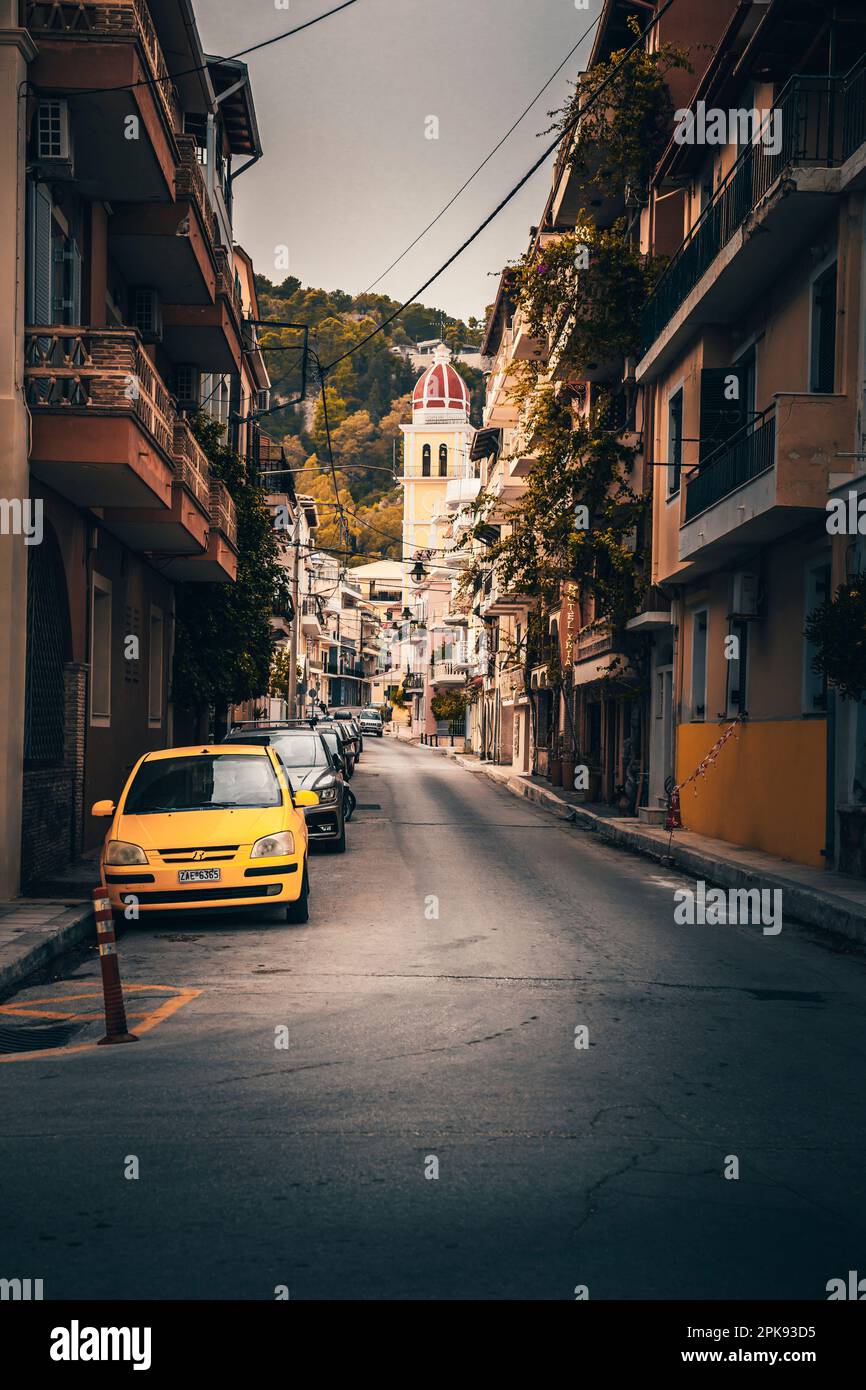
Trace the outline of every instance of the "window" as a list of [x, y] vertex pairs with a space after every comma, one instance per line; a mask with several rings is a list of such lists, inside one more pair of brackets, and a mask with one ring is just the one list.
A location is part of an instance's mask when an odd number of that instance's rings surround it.
[[112, 591], [110, 582], [98, 574], [94, 574], [92, 584], [90, 672], [90, 721], [92, 725], [106, 727], [110, 726], [111, 708], [111, 689]]
[[422, 477], [431, 477], [431, 445], [425, 444], [422, 450]]
[[836, 286], [837, 268], [835, 262], [813, 281], [812, 294], [810, 390], [815, 393], [832, 393], [835, 388], [836, 318]]
[[706, 694], [708, 626], [708, 614], [706, 609], [693, 613], [692, 624], [692, 658], [691, 717], [693, 721], [705, 720]]
[[726, 655], [729, 650], [732, 654], [727, 657], [727, 715], [730, 719], [747, 712], [746, 698], [748, 625], [746, 621], [732, 620], [728, 638], [737, 638], [736, 643], [726, 642]]
[[[817, 650], [814, 644], [804, 638], [803, 653], [803, 689], [802, 708], [804, 714], [825, 713], [827, 706], [827, 685], [825, 676], [812, 671], [812, 663]], [[805, 573], [804, 596], [804, 613], [806, 618], [829, 597], [831, 574], [829, 561], [822, 559], [808, 565]]]
[[682, 461], [683, 417], [683, 393], [680, 389], [668, 401], [668, 457], [669, 461], [668, 482], [668, 496], [673, 495], [679, 491]]
[[443, 443], [439, 449], [439, 477], [447, 477], [448, 471], [448, 449], [447, 445]]
[[161, 727], [163, 711], [164, 646], [164, 619], [162, 611], [156, 607], [151, 607], [150, 612], [149, 639], [148, 706], [148, 721], [150, 727]]

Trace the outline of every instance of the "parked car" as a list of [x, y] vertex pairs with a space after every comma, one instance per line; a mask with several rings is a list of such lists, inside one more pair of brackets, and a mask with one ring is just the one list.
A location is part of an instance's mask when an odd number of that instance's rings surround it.
[[341, 759], [338, 765], [323, 735], [308, 726], [286, 721], [234, 729], [224, 738], [223, 743], [247, 742], [269, 746], [275, 750], [287, 773], [294, 794], [299, 790], [312, 790], [317, 793], [319, 805], [305, 809], [305, 816], [311, 844], [321, 844], [336, 853], [343, 853], [346, 847], [344, 778]]
[[332, 712], [332, 718], [348, 725], [352, 730], [356, 740], [356, 760], [358, 760], [363, 750], [363, 738], [359, 720], [357, 716], [348, 711], [342, 710]]
[[371, 708], [360, 711], [359, 721], [362, 734], [367, 733], [382, 738], [384, 731], [384, 726], [382, 716], [378, 709]]
[[316, 722], [315, 728], [320, 732], [331, 729], [336, 731], [341, 741], [342, 755], [345, 761], [345, 775], [349, 780], [353, 775], [357, 759], [356, 740], [350, 728], [345, 722], [329, 719]]
[[[341, 733], [341, 725], [329, 725], [319, 730], [320, 736], [325, 740], [334, 763], [344, 771], [346, 764], [346, 752], [344, 740]], [[345, 822], [349, 822], [358, 801], [348, 783], [348, 778], [343, 779], [343, 809]]]
[[101, 874], [114, 910], [121, 912], [132, 893], [142, 913], [262, 905], [284, 906], [288, 922], [305, 923], [309, 915], [308, 833], [305, 810], [318, 805], [318, 794], [310, 789], [294, 792], [275, 750], [261, 744], [237, 744], [175, 748], [147, 753], [136, 763], [117, 804], [102, 800], [92, 807], [92, 815], [111, 819], [100, 858]]

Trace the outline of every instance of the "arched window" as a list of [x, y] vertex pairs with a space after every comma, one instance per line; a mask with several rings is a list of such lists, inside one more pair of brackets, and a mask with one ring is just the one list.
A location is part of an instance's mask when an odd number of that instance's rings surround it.
[[447, 477], [448, 471], [448, 449], [447, 445], [443, 443], [439, 449], [439, 477]]
[[431, 477], [431, 445], [425, 444], [422, 450], [422, 477]]

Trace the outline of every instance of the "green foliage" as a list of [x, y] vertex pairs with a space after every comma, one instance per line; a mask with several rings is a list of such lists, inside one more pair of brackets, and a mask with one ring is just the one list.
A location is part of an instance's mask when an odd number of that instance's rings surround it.
[[846, 699], [858, 701], [866, 694], [866, 576], [861, 575], [838, 587], [834, 595], [810, 614], [805, 625], [805, 636], [817, 647], [811, 670], [821, 675]]
[[462, 719], [465, 715], [468, 704], [467, 696], [459, 690], [450, 690], [437, 693], [431, 700], [431, 711], [436, 721], [454, 723]]
[[[600, 230], [587, 218], [579, 222], [575, 230], [550, 240], [535, 252], [526, 254], [517, 265], [517, 300], [533, 334], [553, 343], [559, 376], [579, 377], [604, 362], [634, 352], [639, 342], [641, 311], [658, 272], [657, 263], [642, 256], [638, 248], [626, 239], [626, 221], [620, 220], [608, 229]], [[582, 248], [586, 248], [586, 268], [582, 268]]]
[[193, 422], [194, 432], [208, 458], [213, 476], [226, 484], [237, 508], [238, 571], [236, 583], [218, 584], [179, 583], [176, 587], [176, 641], [172, 698], [181, 709], [197, 709], [208, 704], [219, 707], [260, 697], [269, 689], [273, 637], [269, 621], [275, 604], [285, 599], [284, 573], [278, 562], [277, 540], [261, 490], [248, 484], [244, 462], [223, 440], [223, 426], [201, 412]]
[[[675, 44], [663, 41], [655, 52], [639, 46], [625, 61], [620, 71], [613, 76], [614, 70], [623, 60], [625, 49], [614, 52], [606, 62], [598, 63], [582, 76], [569, 102], [554, 114], [554, 128], [564, 132], [581, 112], [567, 158], [580, 192], [606, 196], [628, 189], [638, 198], [644, 198], [650, 176], [669, 138], [673, 108], [666, 77], [674, 69], [692, 71], [687, 52]], [[604, 92], [589, 110], [584, 110], [590, 97], [607, 82]], [[628, 23], [636, 37], [642, 26], [635, 16]]]
[[[573, 581], [595, 599], [595, 622], [619, 624], [632, 614], [643, 586], [633, 547], [634, 532], [648, 501], [633, 490], [627, 478], [637, 451], [601, 425], [597, 411], [589, 422], [577, 422], [566, 400], [549, 385], [538, 385], [529, 399], [527, 425], [533, 457], [523, 497], [506, 514], [506, 524], [498, 539], [470, 564], [463, 579], [464, 592], [469, 592], [477, 577], [493, 563], [501, 583], [514, 590], [540, 599], [543, 606], [558, 607], [562, 583]], [[483, 527], [490, 500], [482, 494], [476, 506], [475, 536]], [[584, 530], [576, 525], [576, 507], [586, 506], [590, 523]]]

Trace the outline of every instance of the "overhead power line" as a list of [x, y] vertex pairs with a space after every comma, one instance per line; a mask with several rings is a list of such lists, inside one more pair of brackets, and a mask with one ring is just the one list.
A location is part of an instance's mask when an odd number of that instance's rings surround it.
[[276, 44], [309, 28], [358, 3], [360, 0], [344, 0], [341, 4], [294, 27], [232, 54], [221, 57], [214, 57], [208, 62], [168, 73], [162, 77], [141, 79], [131, 83], [87, 89], [75, 90], [76, 96], [129, 91], [145, 87], [153, 87], [175, 82], [179, 78], [190, 76], [207, 71], [215, 64], [237, 60]]
[[402, 304], [356, 344], [324, 367], [326, 373], [359, 350], [391, 324], [435, 282], [477, 239], [513, 199], [577, 125], [583, 117], [596, 103], [635, 50], [643, 44], [647, 34], [675, 1], [667, 0], [629, 47], [625, 50], [621, 59], [593, 92], [587, 100], [527, 171], [476, 229], [438, 269]]
[[513, 123], [505, 134], [439, 212], [392, 263], [376, 278], [364, 293], [369, 293], [377, 285], [406, 257], [423, 238], [441, 219], [507, 141], [569, 61], [583, 42], [597, 25], [599, 21], [595, 20], [590, 24], [555, 70]]

